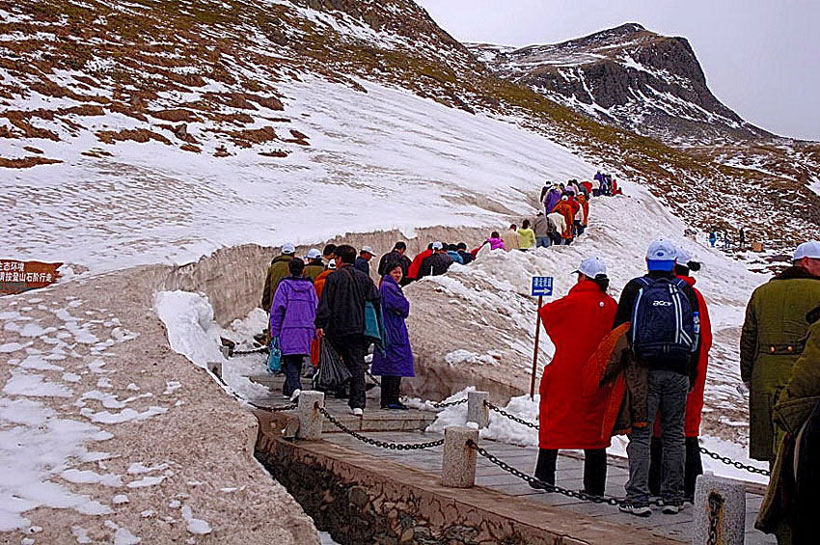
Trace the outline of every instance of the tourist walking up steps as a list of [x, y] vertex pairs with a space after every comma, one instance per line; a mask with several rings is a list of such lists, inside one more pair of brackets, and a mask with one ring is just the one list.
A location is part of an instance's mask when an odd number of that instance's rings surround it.
[[[712, 343], [712, 334], [710, 318], [704, 297], [698, 289], [694, 287], [696, 280], [690, 276], [690, 271], [698, 271], [701, 263], [691, 260], [691, 255], [684, 249], [678, 246], [675, 270], [676, 276], [691, 286], [697, 296], [700, 327], [700, 347], [696, 378], [693, 386], [687, 396], [684, 421], [685, 450], [684, 495], [686, 501], [693, 502], [697, 476], [703, 473], [699, 440], [699, 431], [701, 422], [708, 363], [708, 356]], [[660, 418], [656, 418], [651, 446], [651, 459], [649, 473], [649, 487], [652, 495], [660, 497], [662, 457], [662, 430]]]
[[260, 305], [266, 312], [270, 311], [272, 300], [280, 281], [288, 276], [288, 262], [294, 259], [295, 249], [294, 244], [286, 243], [281, 247], [281, 254], [273, 259], [268, 269], [263, 290], [262, 299]]
[[529, 219], [524, 219], [521, 228], [518, 232], [519, 236], [520, 250], [530, 250], [536, 248], [536, 239], [535, 232], [531, 228]]
[[374, 252], [371, 247], [365, 246], [361, 249], [359, 257], [356, 258], [354, 265], [355, 268], [363, 272], [369, 276], [370, 274], [370, 267], [369, 263], [374, 256]]
[[544, 247], [548, 247], [551, 245], [550, 232], [550, 222], [544, 212], [539, 210], [533, 222], [533, 229], [536, 240], [536, 248]]
[[[663, 434], [663, 462], [661, 470], [661, 496], [664, 502], [663, 514], [677, 514], [682, 508], [684, 489], [684, 413], [690, 384], [695, 384], [699, 345], [698, 334], [698, 298], [690, 285], [673, 275], [677, 252], [675, 246], [668, 241], [660, 240], [651, 243], [646, 255], [648, 275], [629, 281], [622, 292], [613, 328], [630, 322], [628, 340], [637, 364], [648, 369], [647, 384], [647, 423], [654, 423], [656, 416], [660, 412]], [[648, 516], [652, 513], [648, 503], [650, 491], [648, 486], [652, 424], [632, 428], [627, 449], [630, 476], [626, 486], [626, 502], [619, 510], [638, 516]]]
[[425, 259], [433, 254], [433, 243], [430, 243], [425, 250], [418, 254], [414, 257], [409, 268], [408, 274], [404, 282], [405, 285], [418, 279], [422, 264]]
[[409, 272], [410, 267], [412, 263], [410, 259], [406, 256], [407, 244], [402, 241], [397, 241], [390, 252], [382, 256], [379, 262], [377, 272], [380, 277], [387, 275], [386, 266], [392, 262], [396, 262], [401, 265], [403, 273], [403, 281], [405, 280]]
[[381, 376], [381, 408], [404, 410], [408, 408], [399, 401], [400, 386], [402, 377], [414, 377], [414, 361], [405, 320], [409, 316], [410, 304], [399, 286], [403, 276], [401, 262], [393, 261], [387, 263], [385, 267], [386, 272], [381, 281], [380, 290], [385, 328], [389, 342], [383, 354], [378, 351], [374, 354], [371, 371], [375, 375]]
[[520, 234], [519, 236], [517, 225], [511, 224], [508, 230], [504, 233], [502, 237], [504, 242], [504, 246], [507, 251], [517, 250], [520, 249]]
[[554, 359], [545, 368], [540, 384], [539, 451], [534, 477], [554, 485], [558, 449], [585, 449], [584, 489], [589, 495], [604, 496], [607, 475], [606, 450], [610, 443], [609, 437], [602, 439], [601, 427], [606, 399], [603, 391], [584, 396], [579, 378], [587, 361], [602, 339], [609, 331], [617, 309], [616, 301], [606, 294], [609, 282], [604, 261], [594, 257], [583, 260], [577, 270], [578, 280], [567, 296], [541, 307], [540, 314], [543, 325], [556, 347]]
[[423, 260], [419, 273], [419, 279], [428, 276], [437, 276], [445, 274], [454, 261], [448, 254], [442, 242], [437, 241], [432, 244], [432, 254]]
[[307, 265], [305, 266], [304, 276], [310, 278], [313, 282], [325, 269], [320, 251], [317, 249], [311, 249], [306, 256]]
[[361, 416], [366, 405], [365, 392], [365, 356], [371, 342], [365, 335], [366, 329], [366, 307], [369, 302], [378, 317], [380, 310], [380, 296], [372, 280], [363, 272], [353, 267], [356, 257], [356, 250], [352, 246], [342, 245], [337, 248], [337, 270], [327, 277], [319, 304], [315, 321], [316, 335], [320, 339], [326, 337], [352, 375], [350, 393], [349, 405], [354, 415]]
[[282, 367], [286, 377], [282, 393], [293, 401], [299, 397], [302, 387], [300, 379], [303, 361], [311, 352], [311, 344], [314, 338], [315, 330], [314, 326], [318, 301], [312, 280], [304, 276], [305, 263], [299, 259], [288, 261], [289, 275], [280, 282], [273, 299], [270, 315], [270, 327], [271, 337], [280, 349], [282, 354]]
[[820, 303], [820, 241], [810, 241], [799, 245], [794, 254], [792, 265], [774, 278], [754, 291], [748, 304], [740, 341], [740, 364], [741, 378], [749, 389], [750, 431], [749, 452], [752, 459], [772, 462], [775, 457], [775, 446], [778, 439], [774, 434], [772, 422], [772, 411], [776, 394], [789, 379], [794, 363], [803, 351], [803, 342], [808, 326], [805, 320], [806, 314]]

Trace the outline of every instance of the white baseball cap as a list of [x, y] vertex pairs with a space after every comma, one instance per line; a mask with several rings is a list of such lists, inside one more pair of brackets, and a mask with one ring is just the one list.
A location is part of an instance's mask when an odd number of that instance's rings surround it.
[[439, 250], [443, 249], [443, 245], [442, 242], [438, 241], [434, 242], [433, 241], [432, 248], [434, 250]]
[[604, 261], [598, 257], [592, 257], [583, 260], [577, 269], [572, 273], [580, 273], [592, 279], [599, 275], [607, 275], [607, 270]]
[[306, 256], [309, 259], [317, 259], [321, 258], [321, 252], [317, 249], [313, 248], [315, 249], [310, 249]]
[[295, 247], [292, 243], [287, 243], [282, 246], [281, 252], [282, 250], [282, 254], [286, 254], [291, 255], [295, 253]]
[[816, 259], [820, 259], [820, 241], [808, 241], [799, 245], [796, 250], [793, 257], [793, 261], [798, 261], [804, 258]]
[[328, 269], [334, 270], [337, 268], [336, 261], [335, 259], [331, 259], [328, 264]]
[[651, 261], [674, 261], [677, 259], [678, 255], [675, 245], [668, 241], [663, 239], [659, 239], [650, 244], [647, 251], [646, 258]]
[[363, 246], [360, 253], [368, 253], [372, 255], [375, 255], [375, 253], [370, 246]]
[[691, 261], [691, 255], [683, 247], [679, 246], [677, 248], [677, 262], [683, 265]]

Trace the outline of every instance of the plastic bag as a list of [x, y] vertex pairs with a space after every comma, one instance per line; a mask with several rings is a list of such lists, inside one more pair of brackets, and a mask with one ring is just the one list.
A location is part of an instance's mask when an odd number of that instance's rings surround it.
[[279, 344], [279, 338], [274, 338], [271, 343], [270, 351], [267, 362], [267, 369], [269, 373], [274, 374], [280, 372], [281, 366], [282, 353]]
[[353, 377], [329, 342], [322, 340], [321, 342], [319, 367], [313, 378], [313, 388], [320, 391], [331, 392], [338, 391]]

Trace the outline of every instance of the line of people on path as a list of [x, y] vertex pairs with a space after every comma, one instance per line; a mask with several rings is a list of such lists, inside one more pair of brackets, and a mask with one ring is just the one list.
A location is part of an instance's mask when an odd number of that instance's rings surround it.
[[[598, 258], [585, 259], [576, 270], [578, 281], [566, 296], [540, 308], [540, 320], [557, 349], [541, 380], [539, 453], [534, 476], [554, 485], [558, 449], [585, 449], [584, 491], [602, 497], [606, 486], [606, 451], [614, 434], [628, 434], [629, 479], [625, 487], [626, 499], [619, 509], [637, 516], [651, 516], [650, 496], [660, 497], [665, 515], [679, 513], [685, 501], [693, 501], [696, 478], [702, 471], [699, 436], [709, 352], [713, 340], [707, 304], [690, 274], [701, 267], [684, 249], [661, 239], [649, 245], [646, 256], [647, 274], [629, 281], [617, 302], [606, 293], [609, 282], [605, 264]], [[820, 241], [802, 243], [794, 254], [792, 266], [755, 291], [750, 300], [741, 339], [741, 375], [750, 392], [750, 457], [771, 462], [773, 475], [756, 524], [760, 530], [777, 534], [780, 545], [812, 543], [818, 526], [815, 515], [820, 510], [820, 346]]]

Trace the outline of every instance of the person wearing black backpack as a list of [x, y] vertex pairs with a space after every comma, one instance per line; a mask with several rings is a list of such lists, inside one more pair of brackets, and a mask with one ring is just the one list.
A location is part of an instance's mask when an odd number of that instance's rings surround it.
[[[676, 246], [668, 240], [658, 240], [649, 245], [646, 257], [648, 274], [630, 281], [622, 292], [613, 328], [629, 322], [628, 342], [635, 361], [648, 369], [647, 420], [652, 424], [659, 412], [663, 431], [663, 464], [661, 470], [661, 493], [664, 514], [678, 514], [683, 506], [685, 449], [684, 428], [684, 416], [688, 392], [695, 383], [700, 346], [698, 304], [697, 295], [689, 285], [675, 276], [674, 271], [677, 255]], [[630, 477], [626, 485], [626, 503], [620, 507], [621, 511], [643, 517], [650, 516], [652, 512], [648, 505], [649, 487], [650, 448], [652, 425], [632, 428], [627, 449]]]

